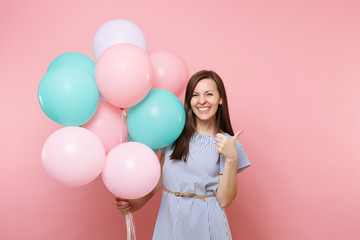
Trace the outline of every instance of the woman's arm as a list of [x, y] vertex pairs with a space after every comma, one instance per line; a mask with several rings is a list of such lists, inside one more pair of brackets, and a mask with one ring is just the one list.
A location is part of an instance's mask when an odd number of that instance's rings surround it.
[[161, 153], [160, 159], [161, 169], [161, 175], [159, 180], [157, 184], [153, 190], [150, 193], [143, 197], [136, 199], [124, 199], [117, 197], [115, 197], [115, 201], [114, 203], [121, 212], [122, 214], [126, 215], [129, 211], [132, 212], [136, 211], [146, 204], [146, 202], [150, 200], [162, 186], [163, 184], [162, 177], [163, 179], [162, 169], [164, 162], [164, 153]]
[[237, 165], [238, 161], [237, 157], [236, 144], [237, 139], [243, 131], [238, 131], [233, 138], [229, 138], [222, 134], [217, 134], [216, 139], [216, 149], [219, 153], [223, 155], [225, 159], [225, 163], [223, 173], [219, 177], [219, 185], [216, 194], [217, 199], [221, 207], [224, 208], [229, 206], [235, 198], [237, 194]]
[[225, 159], [225, 164], [223, 173], [219, 177], [219, 185], [216, 194], [217, 199], [221, 207], [224, 208], [229, 206], [235, 198], [237, 194], [237, 158], [235, 159]]

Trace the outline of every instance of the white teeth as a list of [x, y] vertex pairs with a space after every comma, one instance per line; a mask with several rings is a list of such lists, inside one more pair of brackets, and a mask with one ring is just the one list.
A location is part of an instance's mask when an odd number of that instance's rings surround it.
[[206, 111], [210, 109], [209, 107], [205, 107], [201, 108], [197, 108], [201, 111]]

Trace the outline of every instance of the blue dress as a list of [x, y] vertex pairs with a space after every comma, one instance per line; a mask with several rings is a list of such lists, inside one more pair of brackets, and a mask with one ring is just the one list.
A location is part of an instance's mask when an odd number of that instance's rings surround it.
[[[170, 193], [164, 191], [162, 195], [161, 203], [152, 240], [219, 240], [232, 239], [231, 234], [225, 212], [221, 207], [215, 197], [206, 198], [206, 202], [196, 198], [184, 197], [178, 197]], [[172, 152], [171, 146], [160, 149], [165, 155], [163, 170], [163, 187], [174, 192], [183, 192], [194, 193], [200, 195], [206, 195], [215, 194], [219, 183], [219, 175], [223, 172], [225, 160], [223, 156], [219, 154], [215, 149], [215, 136], [200, 135], [195, 133], [191, 138], [189, 146], [189, 155], [186, 162], [179, 160], [171, 160], [170, 156]], [[238, 173], [251, 165], [242, 147], [238, 141], [236, 147], [238, 158]], [[224, 133], [228, 137], [232, 137], [228, 134]]]

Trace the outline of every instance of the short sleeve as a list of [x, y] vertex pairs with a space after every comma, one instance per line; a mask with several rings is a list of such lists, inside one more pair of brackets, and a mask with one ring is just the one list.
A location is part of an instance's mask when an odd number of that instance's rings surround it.
[[[236, 144], [237, 157], [238, 159], [237, 173], [239, 173], [244, 170], [251, 165], [244, 150], [241, 144], [237, 141]], [[219, 173], [222, 174], [224, 169], [225, 163], [225, 159], [220, 153], [220, 169]]]

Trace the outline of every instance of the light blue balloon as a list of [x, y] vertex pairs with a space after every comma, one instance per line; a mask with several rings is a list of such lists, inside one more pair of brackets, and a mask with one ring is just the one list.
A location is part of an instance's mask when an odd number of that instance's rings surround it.
[[47, 116], [55, 122], [65, 126], [80, 126], [89, 121], [96, 111], [99, 99], [98, 89], [95, 80], [91, 75], [86, 72], [75, 67], [58, 67], [47, 72], [40, 82], [38, 89], [38, 100], [42, 109]]
[[177, 96], [170, 92], [162, 89], [152, 89], [148, 94], [141, 102], [136, 105], [129, 108], [127, 119], [128, 130], [132, 140], [142, 143], [153, 149], [158, 149], [172, 144], [180, 135], [185, 125], [185, 111], [181, 102], [177, 97]]
[[63, 67], [70, 66], [78, 68], [87, 72], [95, 79], [95, 63], [92, 59], [85, 55], [81, 53], [75, 52], [69, 52], [58, 56], [51, 62], [47, 70], [47, 71], [61, 67]]

